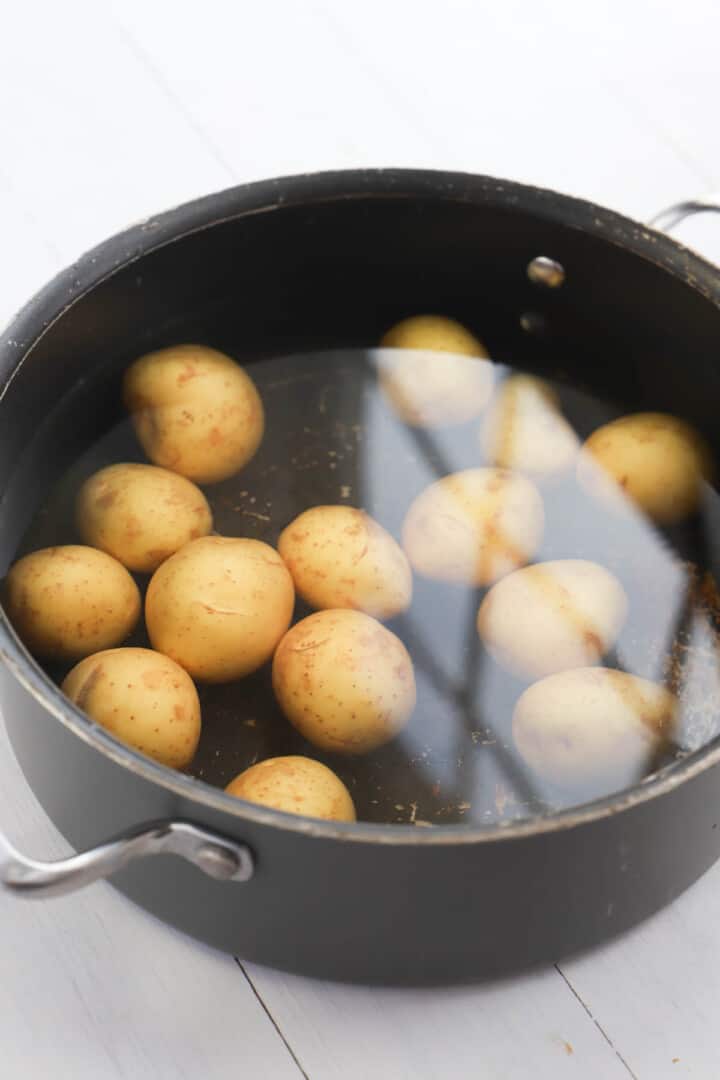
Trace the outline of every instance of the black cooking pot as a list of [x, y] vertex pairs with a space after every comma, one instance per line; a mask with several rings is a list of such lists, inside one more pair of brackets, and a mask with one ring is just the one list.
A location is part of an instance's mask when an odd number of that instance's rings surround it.
[[[0, 557], [7, 568], [28, 526], [62, 472], [109, 426], [117, 410], [119, 374], [130, 359], [149, 348], [174, 341], [244, 342], [244, 354], [259, 356], [374, 343], [393, 320], [414, 311], [439, 310], [477, 324], [501, 354], [537, 361], [548, 355], [598, 389], [622, 388], [624, 400], [652, 384], [654, 403], [684, 416], [712, 437], [720, 395], [720, 271], [656, 231], [584, 202], [520, 185], [460, 174], [378, 170], [316, 175], [259, 183], [213, 195], [135, 226], [86, 255], [38, 294], [8, 327], [0, 347], [2, 457], [0, 461]], [[718, 739], [629, 791], [581, 807], [506, 825], [452, 825], [434, 830], [368, 823], [338, 824], [293, 817], [235, 800], [200, 779], [173, 773], [122, 745], [72, 705], [26, 651], [3, 614], [0, 624], [3, 713], [18, 760], [40, 803], [80, 855], [53, 866], [25, 859], [3, 841], [5, 886], [30, 896], [65, 891], [106, 874], [132, 900], [195, 937], [252, 961], [329, 978], [428, 983], [481, 976], [560, 957], [624, 930], [673, 899], [720, 855], [720, 743]]]

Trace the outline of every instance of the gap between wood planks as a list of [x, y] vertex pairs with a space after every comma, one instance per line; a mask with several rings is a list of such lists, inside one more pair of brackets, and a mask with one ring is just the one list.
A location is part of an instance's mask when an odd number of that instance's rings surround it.
[[613, 1051], [620, 1062], [633, 1080], [639, 1080], [638, 1076], [631, 1068], [628, 1063], [616, 1047], [608, 1034], [587, 1005], [558, 964], [552, 965], [563, 980], [569, 990], [587, 1014], [590, 1019]]
[[235, 956], [233, 958], [246, 980], [253, 994], [274, 1028], [286, 1048], [288, 1053], [304, 1080], [310, 1080], [310, 1075], [306, 1072], [274, 1016], [260, 994], [239, 958]]

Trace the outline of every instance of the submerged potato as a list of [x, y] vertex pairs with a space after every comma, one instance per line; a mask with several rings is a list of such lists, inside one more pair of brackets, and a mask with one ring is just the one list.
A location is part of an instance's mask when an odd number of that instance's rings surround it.
[[277, 644], [289, 626], [294, 606], [294, 590], [291, 576], [279, 554], [270, 546], [258, 540], [209, 536], [190, 542], [163, 563], [152, 577], [147, 591], [145, 610], [147, 628], [153, 647], [171, 657], [195, 678], [208, 682], [229, 682], [248, 674], [270, 659]]
[[85, 542], [112, 555], [130, 569], [139, 572], [152, 572], [168, 557], [189, 541], [208, 534], [212, 527], [212, 515], [205, 496], [192, 482], [176, 473], [155, 466], [131, 463], [120, 463], [101, 469], [86, 480], [79, 491], [76, 504], [77, 527]]
[[364, 511], [341, 505], [314, 507], [302, 513], [290, 523], [280, 535], [278, 549], [292, 575], [298, 594], [311, 606], [317, 608], [354, 608], [380, 619], [390, 618], [407, 609], [411, 601], [412, 587], [411, 571], [405, 554], [391, 535]]
[[416, 695], [412, 662], [402, 642], [392, 633], [367, 614], [351, 610], [329, 610], [316, 613], [297, 623], [280, 642], [273, 661], [273, 687], [279, 704], [289, 720], [306, 739], [324, 750], [360, 754], [376, 749], [394, 738], [406, 724], [415, 705]]
[[356, 815], [353, 801], [346, 787], [333, 771], [321, 763], [303, 756], [284, 756], [264, 760], [250, 767], [236, 777], [226, 788], [227, 793], [251, 802], [286, 812], [325, 820], [356, 821]]
[[491, 396], [493, 384], [493, 368], [484, 345], [460, 324], [446, 317], [429, 315], [411, 317], [397, 324], [382, 337], [380, 350], [376, 354], [380, 385], [391, 407], [404, 422], [412, 426], [433, 428], [463, 423], [479, 415]]
[[140, 442], [151, 461], [200, 483], [214, 483], [233, 475], [253, 457], [261, 441], [264, 430], [264, 413], [261, 399], [253, 382], [244, 369], [227, 355], [206, 346], [185, 344], [170, 347], [141, 356], [125, 371], [123, 396]]
[[480, 443], [486, 460], [493, 465], [528, 472], [537, 476], [545, 476], [563, 471], [573, 463], [579, 450], [579, 440], [573, 428], [561, 414], [558, 399], [551, 387], [541, 379], [526, 375], [513, 375], [503, 381], [484, 419], [480, 433]]
[[479, 608], [477, 624], [480, 637], [495, 661], [514, 674], [537, 678], [567, 669], [582, 667], [598, 662], [614, 643], [623, 625], [627, 610], [627, 598], [621, 585], [613, 574], [598, 564], [582, 560], [557, 560], [526, 567], [510, 574], [491, 588]]
[[437, 580], [478, 585], [488, 585], [528, 562], [540, 545], [544, 523], [543, 502], [533, 483], [522, 475], [498, 468], [476, 468], [452, 474], [432, 484], [417, 496], [407, 512], [403, 527], [403, 546], [413, 567], [424, 576]]
[[672, 740], [676, 721], [677, 702], [674, 696], [661, 685], [615, 670], [604, 668], [583, 668], [552, 675], [536, 683], [523, 693], [515, 708], [512, 724], [514, 742], [522, 758], [538, 775], [551, 784], [587, 798], [635, 783], [650, 770], [659, 751]]
[[130, 634], [138, 621], [141, 605], [139, 590], [129, 573], [118, 561], [102, 551], [79, 545], [65, 545], [39, 550], [23, 557], [11, 567], [4, 585], [4, 604], [9, 618], [27, 647], [35, 655], [47, 660], [73, 661], [118, 644]]
[[198, 744], [201, 728], [200, 703], [193, 682], [184, 670], [168, 657], [145, 648], [119, 648], [100, 652], [86, 658], [73, 668], [61, 685], [65, 694], [94, 720], [128, 745], [169, 767], [182, 769], [191, 762]]
[[688, 424], [678, 418], [660, 413], [639, 413], [622, 417], [597, 429], [585, 442], [578, 464], [578, 479], [587, 490], [602, 497], [618, 500], [625, 496], [657, 523], [670, 524], [689, 516], [697, 509], [701, 498], [703, 481], [710, 478], [713, 470], [711, 453], [701, 436]]

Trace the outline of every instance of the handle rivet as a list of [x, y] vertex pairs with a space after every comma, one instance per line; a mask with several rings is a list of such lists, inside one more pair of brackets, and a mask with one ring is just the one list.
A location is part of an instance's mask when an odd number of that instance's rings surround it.
[[527, 266], [527, 276], [533, 284], [546, 288], [555, 289], [560, 287], [564, 284], [566, 275], [564, 267], [558, 261], [546, 256], [541, 255], [531, 260]]

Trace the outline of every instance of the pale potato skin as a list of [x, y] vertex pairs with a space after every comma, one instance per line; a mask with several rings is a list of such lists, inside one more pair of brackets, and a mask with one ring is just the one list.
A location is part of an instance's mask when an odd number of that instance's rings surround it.
[[488, 358], [487, 348], [460, 323], [446, 316], [429, 314], [412, 316], [398, 322], [383, 335], [380, 344], [382, 348], [417, 349], [445, 353], [455, 353], [473, 357]]
[[551, 387], [541, 379], [526, 375], [514, 375], [505, 379], [498, 389], [481, 425], [480, 443], [485, 461], [499, 467], [521, 470], [539, 478], [561, 473], [573, 466], [578, 454], [580, 442], [573, 428], [561, 414], [558, 399]]
[[316, 506], [302, 513], [283, 530], [278, 541], [278, 549], [292, 575], [297, 592], [310, 606], [318, 609], [337, 608], [357, 609], [380, 619], [391, 618], [409, 608], [412, 595], [412, 576], [407, 558], [395, 539], [369, 515], [361, 510], [341, 505]]
[[543, 500], [533, 482], [519, 473], [495, 468], [475, 468], [451, 474], [430, 485], [415, 498], [406, 515], [402, 532], [403, 546], [413, 568], [425, 577], [459, 584], [488, 585], [528, 562], [540, 546], [544, 525]]
[[556, 672], [596, 664], [614, 644], [626, 618], [628, 603], [624, 589], [615, 576], [598, 564], [583, 560], [557, 560], [540, 563], [515, 571], [492, 587], [480, 605], [477, 622], [478, 632], [489, 653], [500, 666], [521, 677], [539, 678]]
[[589, 798], [636, 783], [652, 768], [656, 754], [673, 740], [677, 718], [677, 699], [661, 685], [613, 669], [590, 667], [554, 674], [534, 684], [522, 694], [514, 710], [512, 729], [515, 746], [527, 765], [543, 779], [556, 787], [575, 793], [578, 797]]
[[212, 529], [212, 513], [205, 497], [198, 487], [183, 476], [156, 466], [131, 463], [119, 463], [102, 469], [90, 476], [80, 488], [76, 503], [76, 521], [78, 530], [85, 543], [109, 553], [129, 569], [138, 572], [151, 573], [167, 558], [189, 541], [207, 535]]
[[170, 347], [141, 356], [126, 370], [123, 386], [123, 399], [130, 413], [139, 440], [151, 462], [202, 484], [215, 483], [235, 474], [252, 458], [259, 446], [264, 432], [264, 412], [262, 402], [253, 381], [240, 365], [223, 353], [202, 345], [185, 344]]
[[176, 661], [194, 678], [206, 682], [227, 682], [247, 675], [269, 660], [290, 623], [294, 605], [294, 590], [291, 576], [279, 554], [267, 544], [253, 539], [208, 536], [188, 543], [163, 563], [153, 575], [147, 590], [145, 608], [146, 623], [152, 646]]
[[4, 605], [10, 620], [29, 651], [41, 659], [73, 662], [98, 651], [120, 644], [132, 632], [140, 616], [141, 600], [138, 588], [126, 568], [105, 552], [81, 545], [66, 545], [38, 550], [23, 557], [11, 567], [4, 584]]
[[585, 442], [578, 463], [578, 480], [589, 492], [616, 503], [628, 498], [657, 524], [672, 524], [689, 516], [698, 509], [702, 493], [703, 480], [709, 480], [713, 472], [712, 454], [701, 436], [687, 423], [671, 415], [650, 412], [627, 415], [598, 428]]
[[148, 649], [140, 648], [121, 648], [99, 652], [84, 659], [71, 670], [62, 684], [63, 692], [95, 721], [126, 744], [171, 768], [182, 769], [189, 765], [195, 753], [201, 733], [201, 709], [196, 689], [189, 675], [170, 658]]
[[372, 617], [357, 611], [339, 609], [318, 612], [297, 623], [283, 638], [275, 654], [272, 673], [274, 691], [281, 708], [294, 727], [309, 741], [323, 750], [352, 754], [363, 754], [378, 748], [393, 739], [405, 726], [415, 706], [416, 694], [412, 661], [401, 641]]
[[402, 421], [408, 425], [432, 429], [465, 423], [479, 415], [491, 397], [494, 379], [494, 371], [485, 346], [458, 322], [442, 316], [426, 315], [405, 319], [386, 332], [375, 355], [380, 385], [389, 404]]
[[226, 788], [227, 793], [254, 803], [289, 813], [325, 820], [352, 822], [356, 820], [355, 808], [349, 791], [333, 771], [321, 763], [303, 756], [284, 756], [263, 760], [240, 773]]

